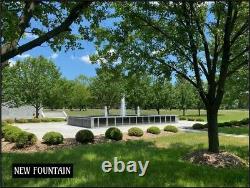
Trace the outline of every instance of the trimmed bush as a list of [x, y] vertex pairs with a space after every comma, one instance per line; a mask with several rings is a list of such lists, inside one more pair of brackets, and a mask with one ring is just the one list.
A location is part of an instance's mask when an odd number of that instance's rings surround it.
[[156, 134], [160, 134], [160, 132], [161, 132], [159, 128], [157, 127], [151, 126], [153, 127], [149, 127], [147, 130], [147, 133]]
[[230, 121], [231, 126], [240, 126], [241, 125], [240, 121]]
[[137, 127], [133, 127], [128, 130], [128, 135], [130, 136], [134, 136], [139, 137], [143, 136], [143, 130]]
[[29, 122], [28, 119], [18, 119], [14, 121], [17, 123], [28, 123]]
[[48, 132], [44, 135], [42, 139], [43, 139], [44, 143], [46, 143], [48, 145], [55, 145], [63, 143], [63, 139], [64, 139], [62, 134], [58, 132], [55, 132], [51, 131], [53, 132]]
[[28, 145], [32, 145], [36, 143], [37, 139], [37, 137], [32, 133], [27, 132], [23, 131], [18, 135], [16, 142], [16, 147], [18, 148], [22, 148]]
[[174, 126], [170, 125], [168, 125], [164, 127], [164, 131], [173, 132], [175, 133], [178, 132], [178, 128]]
[[193, 118], [187, 118], [188, 121], [195, 121], [195, 119]]
[[221, 122], [223, 123], [218, 123], [218, 126], [221, 127], [231, 127], [232, 125], [232, 123], [230, 122]]
[[8, 119], [4, 120], [4, 121], [10, 124], [13, 124], [15, 121], [12, 119]]
[[239, 121], [241, 125], [249, 125], [249, 118], [245, 118]]
[[119, 129], [115, 127], [111, 127], [107, 129], [105, 133], [105, 137], [109, 139], [111, 139], [111, 134], [110, 136], [111, 131], [116, 130], [114, 129]]
[[94, 137], [93, 133], [89, 130], [81, 130], [77, 132], [75, 136], [76, 141], [80, 142], [81, 143], [87, 143], [92, 142], [94, 141]]
[[186, 117], [179, 117], [179, 120], [186, 120]]
[[2, 121], [1, 125], [3, 126], [1, 127], [9, 125], [9, 123], [5, 121]]
[[193, 124], [192, 128], [195, 129], [204, 129], [206, 127], [204, 125], [199, 123], [194, 123], [196, 124]]
[[199, 121], [204, 122], [204, 119], [200, 118], [197, 118], [196, 121]]
[[41, 122], [51, 122], [51, 119], [49, 118], [43, 118], [39, 120], [41, 120]]
[[41, 122], [41, 119], [35, 118], [33, 119], [28, 119], [28, 122], [31, 123], [37, 123]]
[[2, 127], [2, 133], [3, 137], [4, 137], [7, 131], [11, 130], [13, 126], [8, 124]]
[[16, 142], [19, 135], [20, 134], [23, 132], [20, 128], [13, 126], [7, 126], [3, 127], [6, 129], [3, 130], [3, 134], [5, 141], [14, 142]]
[[119, 129], [115, 129], [111, 131], [110, 134], [110, 139], [115, 140], [117, 141], [122, 140], [123, 134]]
[[62, 118], [50, 118], [51, 122], [57, 122], [66, 121], [66, 119]]

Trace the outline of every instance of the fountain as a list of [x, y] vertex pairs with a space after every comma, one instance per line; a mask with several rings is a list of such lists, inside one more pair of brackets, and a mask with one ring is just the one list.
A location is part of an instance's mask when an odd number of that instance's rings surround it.
[[120, 116], [113, 116], [115, 115], [109, 116], [108, 113], [108, 108], [106, 105], [104, 108], [104, 116], [93, 116], [81, 117], [69, 116], [68, 119], [68, 124], [70, 125], [83, 127], [88, 128], [95, 128], [113, 126], [135, 125], [146, 124], [155, 124], [170, 123], [174, 123], [178, 121], [177, 116], [175, 115], [141, 115], [140, 112], [140, 108], [141, 107], [137, 106], [137, 114], [135, 115], [126, 115], [126, 109], [125, 96], [123, 96], [121, 100], [120, 111]]
[[120, 114], [123, 118], [124, 117], [126, 116], [126, 108], [125, 97], [123, 96], [121, 100], [121, 103]]

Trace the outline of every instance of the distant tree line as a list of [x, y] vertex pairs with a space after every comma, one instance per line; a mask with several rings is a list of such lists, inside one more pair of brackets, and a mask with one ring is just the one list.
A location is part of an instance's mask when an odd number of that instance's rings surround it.
[[[58, 69], [52, 61], [41, 56], [36, 58], [27, 58], [22, 61], [18, 61], [14, 66], [5, 67], [3, 75], [3, 101], [13, 106], [28, 105], [33, 105], [36, 109], [36, 117], [38, 117], [39, 110], [43, 107], [51, 109], [60, 109], [64, 108], [71, 109], [87, 110], [89, 108], [103, 108], [107, 106], [109, 114], [110, 108], [119, 108], [122, 96], [126, 97], [127, 108], [134, 109], [136, 114], [137, 105], [142, 109], [155, 109], [159, 115], [161, 109], [180, 109], [185, 114], [187, 109], [198, 109], [199, 115], [204, 106], [197, 92], [190, 83], [180, 77], [175, 77], [171, 80], [160, 76], [152, 76], [152, 74], [148, 74], [137, 72], [124, 72], [122, 69], [103, 66], [97, 69], [97, 75], [93, 78], [89, 78], [83, 75], [78, 76], [75, 80], [68, 80], [62, 76]], [[238, 74], [231, 78], [227, 83], [227, 90], [222, 104], [222, 108], [230, 109], [235, 108], [248, 108], [248, 88], [247, 83], [248, 75], [246, 69], [241, 69]]]

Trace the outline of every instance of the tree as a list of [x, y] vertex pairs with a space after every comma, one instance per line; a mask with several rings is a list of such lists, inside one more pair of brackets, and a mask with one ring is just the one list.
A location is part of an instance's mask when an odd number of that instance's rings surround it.
[[232, 75], [228, 80], [225, 87], [225, 96], [222, 103], [225, 108], [248, 108], [249, 106], [249, 100], [248, 102], [249, 94], [249, 82], [248, 84], [249, 79], [249, 75], [248, 71], [247, 66], [245, 66], [237, 71], [237, 74]]
[[79, 108], [81, 112], [82, 109], [86, 109], [88, 104], [89, 104], [90, 98], [91, 97], [89, 87], [88, 88], [89, 82], [87, 76], [81, 75], [75, 79], [72, 83], [72, 90], [70, 98], [71, 100], [70, 105], [71, 103], [71, 107]]
[[[43, 1], [31, 0], [29, 1], [1, 1], [0, 5], [1, 9], [0, 13], [2, 18], [0, 23], [1, 27], [1, 36], [3, 37], [0, 54], [1, 56], [0, 62], [2, 67], [8, 64], [8, 60], [16, 56], [41, 45], [46, 41], [53, 51], [60, 50], [63, 46], [67, 50], [69, 49], [82, 48], [81, 40], [90, 40], [92, 39], [89, 33], [90, 29], [97, 27], [105, 11], [105, 6], [100, 7], [101, 2], [83, 1], [76, 2], [70, 1], [61, 1], [47, 2]], [[21, 40], [29, 35], [33, 36], [31, 40], [23, 42], [25, 41]], [[79, 34], [73, 34], [71, 25], [75, 24], [74, 30], [78, 30]], [[84, 25], [83, 20], [90, 22], [90, 26]]]
[[45, 106], [53, 110], [54, 109], [67, 108], [69, 107], [71, 102], [72, 92], [74, 84], [70, 81], [64, 78], [61, 78], [55, 82], [54, 87], [49, 90], [49, 94], [45, 96], [44, 101], [44, 106]]
[[[146, 2], [118, 3], [112, 3], [115, 11], [110, 13], [110, 17], [120, 17], [123, 18], [115, 21], [116, 27], [111, 29], [107, 28], [101, 28], [94, 31], [96, 36], [99, 58], [105, 58], [107, 62], [111, 57], [113, 62], [119, 56], [123, 62], [133, 62], [135, 67], [141, 66], [150, 69], [164, 72], [170, 69], [187, 80], [195, 87], [201, 98], [205, 106], [207, 112], [209, 152], [219, 152], [219, 142], [217, 121], [218, 111], [222, 101], [225, 89], [226, 80], [238, 70], [245, 65], [247, 65], [247, 53], [249, 49], [248, 40], [248, 27], [249, 21], [248, 14], [249, 6], [247, 2], [237, 2], [229, 0], [224, 2], [217, 2], [212, 3], [188, 1], [169, 2], [161, 1], [156, 3]], [[102, 52], [111, 48], [115, 49], [112, 55], [106, 55]], [[207, 82], [207, 88], [204, 88], [203, 82]], [[140, 61], [128, 61], [132, 59], [140, 59]]]
[[102, 68], [100, 68], [97, 72], [97, 76], [93, 79], [90, 85], [90, 89], [92, 98], [92, 100], [102, 108], [107, 105], [107, 109], [109, 115], [110, 113], [110, 108], [112, 107], [119, 102], [121, 98], [124, 93], [123, 83], [122, 76], [119, 72], [115, 72], [110, 69]]
[[178, 80], [175, 86], [175, 91], [177, 107], [181, 109], [182, 109], [183, 113], [182, 115], [185, 116], [186, 109], [191, 108], [193, 106], [195, 98], [194, 91], [194, 90], [192, 86], [189, 82], [182, 78]]
[[126, 83], [125, 89], [126, 93], [127, 105], [135, 109], [135, 114], [137, 114], [137, 106], [144, 107], [149, 103], [149, 95], [151, 79], [147, 74], [143, 75], [137, 72], [138, 73], [135, 73], [129, 72], [127, 76], [125, 77]]
[[[35, 115], [37, 119], [39, 115], [39, 111], [44, 104], [47, 96], [50, 94], [50, 90], [53, 88], [60, 77], [60, 74], [54, 63], [52, 61], [48, 60], [41, 56], [37, 58], [27, 58], [22, 61], [18, 61], [14, 66], [5, 68], [4, 73], [3, 87], [5, 91], [3, 97], [5, 102], [12, 102], [18, 106], [24, 104], [31, 105], [35, 107]], [[13, 92], [7, 92], [11, 90]]]
[[151, 108], [153, 108], [157, 110], [158, 116], [160, 113], [160, 109], [165, 108], [169, 108], [171, 109], [173, 105], [173, 90], [172, 85], [169, 81], [165, 79], [155, 78], [153, 81], [151, 88], [150, 86], [150, 91], [148, 92], [150, 96], [149, 101]]

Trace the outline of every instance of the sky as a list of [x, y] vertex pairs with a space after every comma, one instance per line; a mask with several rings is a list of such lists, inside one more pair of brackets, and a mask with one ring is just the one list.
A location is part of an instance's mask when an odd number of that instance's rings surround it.
[[[89, 77], [92, 77], [96, 75], [96, 71], [94, 70], [99, 66], [95, 64], [94, 65], [90, 63], [89, 56], [95, 53], [95, 48], [93, 44], [89, 42], [85, 41], [83, 41], [84, 46], [85, 48], [81, 50], [73, 50], [75, 51], [70, 50], [66, 52], [63, 50], [59, 52], [54, 52], [49, 48], [45, 42], [41, 47], [37, 47], [13, 58], [11, 61], [16, 62], [14, 61], [21, 60], [22, 60], [27, 57], [36, 57], [41, 55], [52, 60], [56, 65], [59, 69], [62, 74], [62, 76], [67, 78], [71, 80], [74, 79], [80, 75], [83, 74]], [[24, 43], [35, 38], [35, 36], [28, 34], [26, 37], [22, 42]]]
[[[59, 69], [62, 74], [62, 76], [70, 80], [72, 80], [79, 76], [79, 75], [83, 74], [89, 77], [94, 77], [96, 74], [96, 69], [98, 66], [98, 64], [92, 64], [89, 59], [89, 56], [95, 53], [96, 51], [94, 44], [91, 42], [85, 41], [81, 41], [84, 47], [84, 49], [69, 50], [66, 52], [64, 50], [56, 52], [53, 52], [48, 45], [48, 44], [45, 43], [38, 47], [36, 47], [22, 54], [18, 55], [12, 59], [11, 58], [11, 62], [15, 63], [17, 60], [22, 60], [27, 57], [36, 57], [41, 55], [52, 60], [56, 65]], [[29, 33], [26, 33], [25, 39], [24, 37], [20, 42], [20, 44], [22, 44], [32, 40], [36, 38], [36, 36]], [[114, 20], [107, 20], [103, 25], [107, 26], [111, 26]], [[71, 28], [74, 33], [75, 33], [77, 29], [73, 24]], [[31, 25], [39, 25], [35, 21], [31, 21]], [[85, 21], [83, 21], [83, 24], [90, 25]]]

